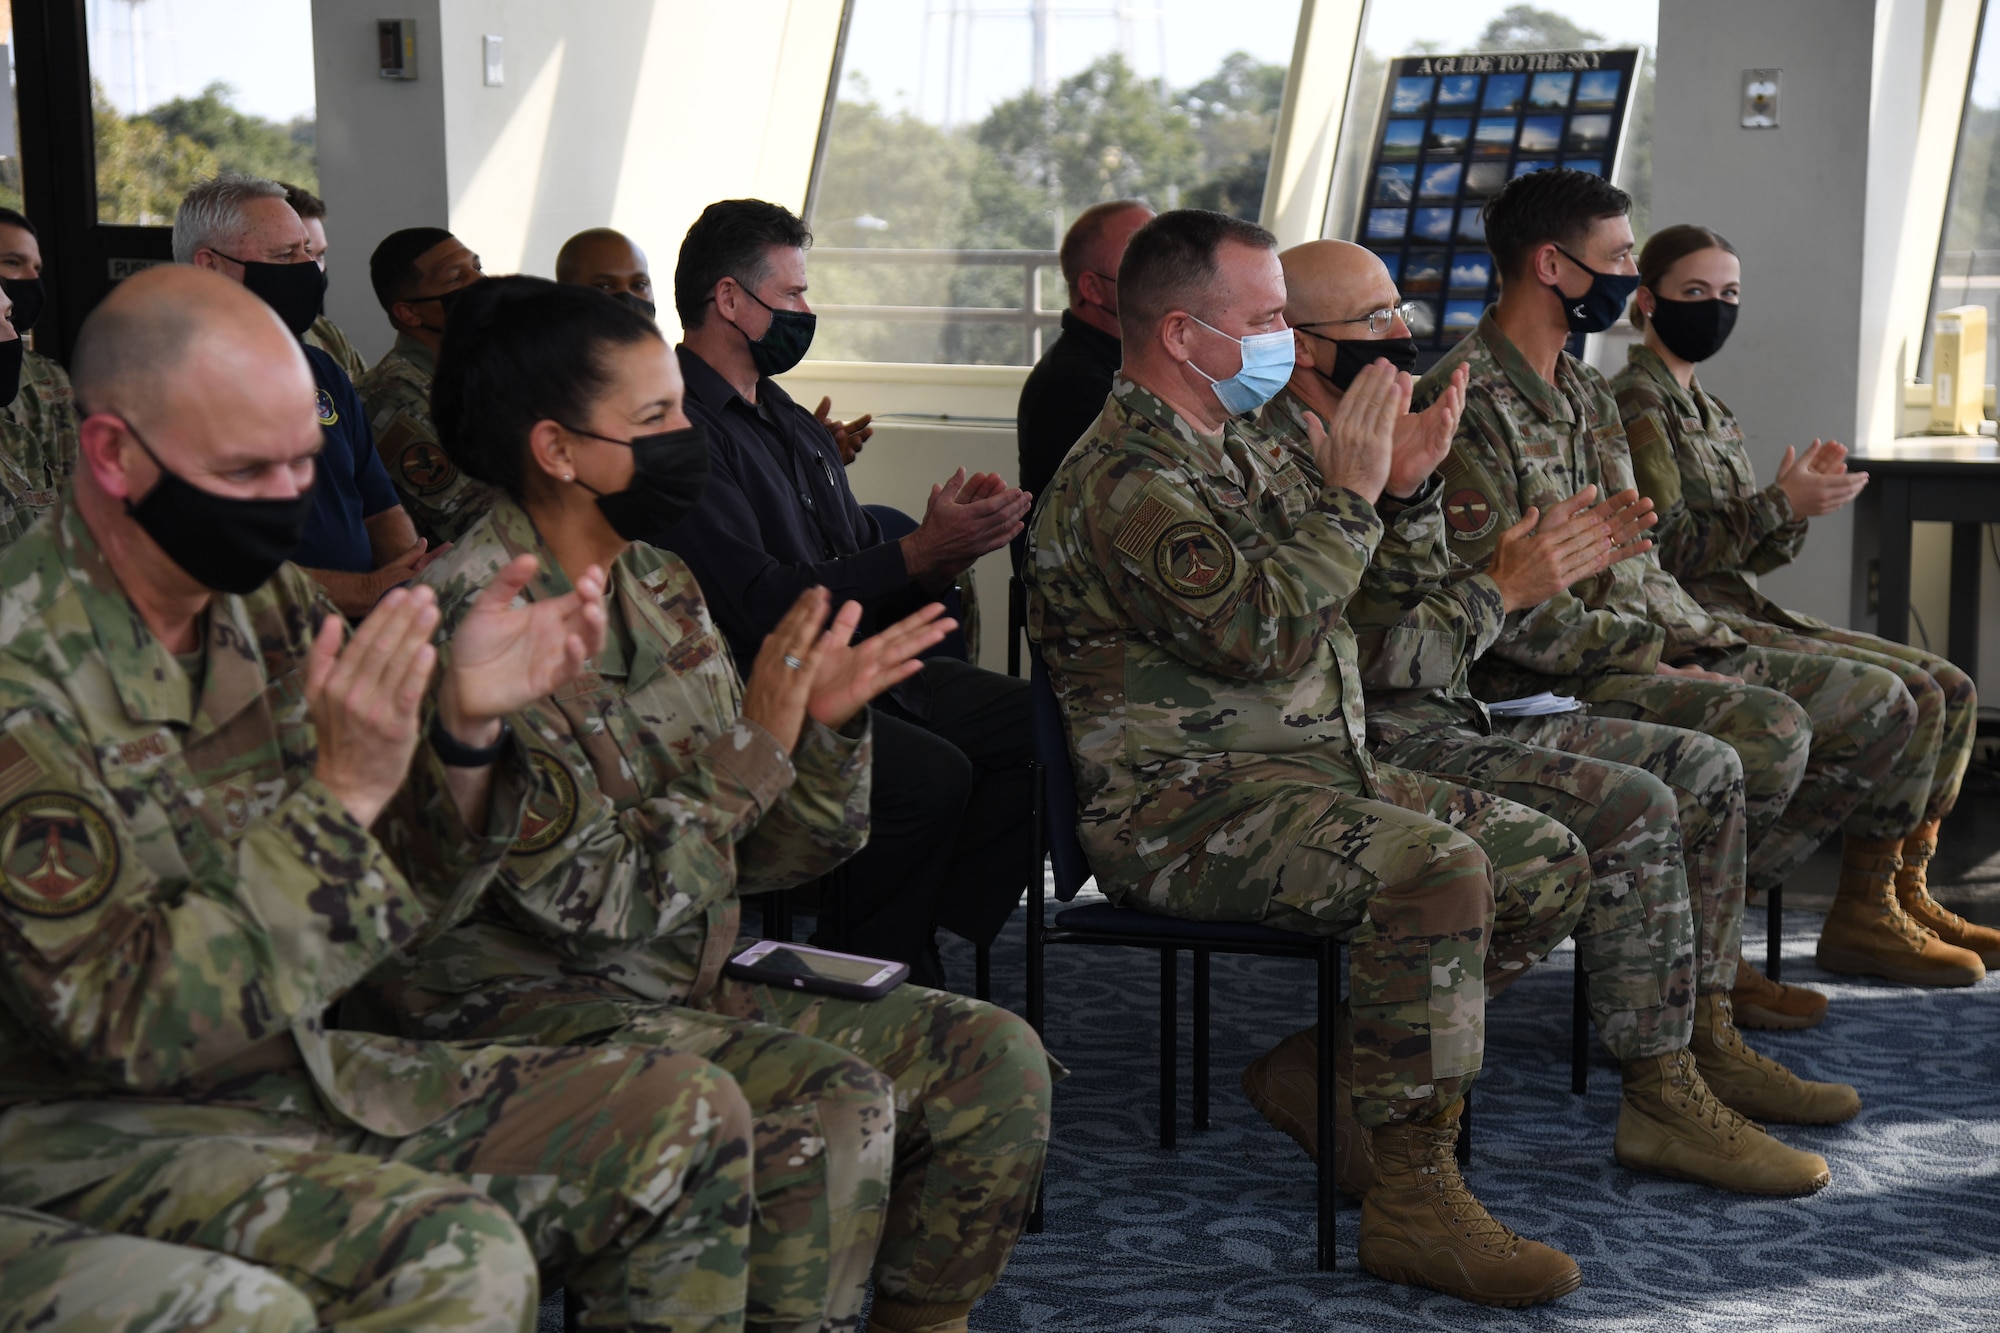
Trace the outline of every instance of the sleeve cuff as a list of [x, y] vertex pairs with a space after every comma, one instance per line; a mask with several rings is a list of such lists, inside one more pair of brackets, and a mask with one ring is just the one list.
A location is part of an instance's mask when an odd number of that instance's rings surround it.
[[705, 753], [718, 775], [734, 782], [743, 796], [755, 804], [760, 812], [768, 811], [781, 795], [796, 780], [796, 770], [791, 758], [776, 738], [759, 724], [746, 718], [740, 718], [706, 747]]

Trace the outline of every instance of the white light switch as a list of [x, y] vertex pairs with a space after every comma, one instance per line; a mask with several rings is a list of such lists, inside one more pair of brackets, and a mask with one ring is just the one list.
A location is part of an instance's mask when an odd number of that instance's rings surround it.
[[489, 34], [483, 36], [484, 86], [499, 87], [504, 85], [504, 69], [503, 36]]

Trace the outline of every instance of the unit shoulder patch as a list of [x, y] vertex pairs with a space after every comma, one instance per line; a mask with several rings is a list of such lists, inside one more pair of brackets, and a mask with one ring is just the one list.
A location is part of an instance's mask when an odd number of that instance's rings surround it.
[[339, 415], [330, 395], [324, 388], [316, 389], [316, 409], [319, 423], [324, 427], [332, 426], [339, 421]]
[[38, 918], [57, 919], [75, 916], [97, 905], [109, 891], [118, 874], [119, 858], [116, 838], [108, 819], [92, 802], [71, 792], [35, 791], [19, 797], [0, 809], [0, 897], [19, 911]]
[[420, 496], [428, 496], [445, 490], [457, 479], [458, 470], [440, 446], [428, 440], [414, 439], [401, 448], [396, 457], [396, 471], [411, 492]]
[[569, 833], [577, 818], [578, 794], [574, 779], [561, 763], [543, 750], [531, 749], [529, 753], [535, 784], [525, 804], [520, 834], [508, 854], [519, 856], [535, 855], [553, 846]]
[[1237, 557], [1235, 547], [1222, 532], [1211, 524], [1197, 520], [1188, 520], [1169, 526], [1157, 539], [1153, 554], [1157, 577], [1171, 590], [1183, 596], [1197, 598], [1211, 596], [1225, 589], [1233, 579]]
[[1465, 487], [1450, 493], [1443, 502], [1443, 511], [1446, 523], [1458, 540], [1473, 541], [1482, 538], [1492, 531], [1498, 520], [1498, 513], [1484, 492], [1474, 487]]

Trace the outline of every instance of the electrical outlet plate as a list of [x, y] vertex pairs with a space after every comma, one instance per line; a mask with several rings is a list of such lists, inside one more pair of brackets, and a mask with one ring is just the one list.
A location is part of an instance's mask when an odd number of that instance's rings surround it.
[[502, 35], [483, 35], [482, 44], [484, 85], [490, 87], [504, 87], [504, 43]]
[[1741, 113], [1741, 126], [1746, 129], [1766, 129], [1779, 127], [1779, 101], [1782, 71], [1778, 69], [1752, 69], [1743, 71]]

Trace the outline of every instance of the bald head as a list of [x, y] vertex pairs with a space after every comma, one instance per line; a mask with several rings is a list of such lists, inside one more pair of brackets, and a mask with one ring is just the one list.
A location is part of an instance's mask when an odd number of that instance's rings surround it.
[[654, 302], [654, 294], [648, 263], [644, 252], [624, 234], [609, 228], [592, 228], [571, 237], [561, 248], [556, 259], [555, 274], [557, 281], [564, 284], [590, 286], [614, 296], [627, 293], [646, 303]]
[[[161, 461], [204, 489], [249, 497], [265, 494], [265, 476], [318, 449], [320, 438], [313, 378], [298, 344], [268, 304], [242, 287], [215, 273], [182, 265], [151, 268], [119, 283], [87, 319], [79, 335], [71, 369], [79, 415], [87, 422], [109, 416], [141, 433]], [[125, 495], [121, 449], [90, 460], [97, 485], [114, 497]]]
[[[1399, 293], [1384, 264], [1370, 249], [1340, 240], [1317, 240], [1293, 247], [1280, 254], [1287, 292], [1286, 321], [1296, 328], [1307, 327], [1328, 337], [1353, 340], [1371, 337], [1365, 318], [1372, 312], [1399, 304]], [[1402, 330], [1381, 336], [1407, 336]]]

